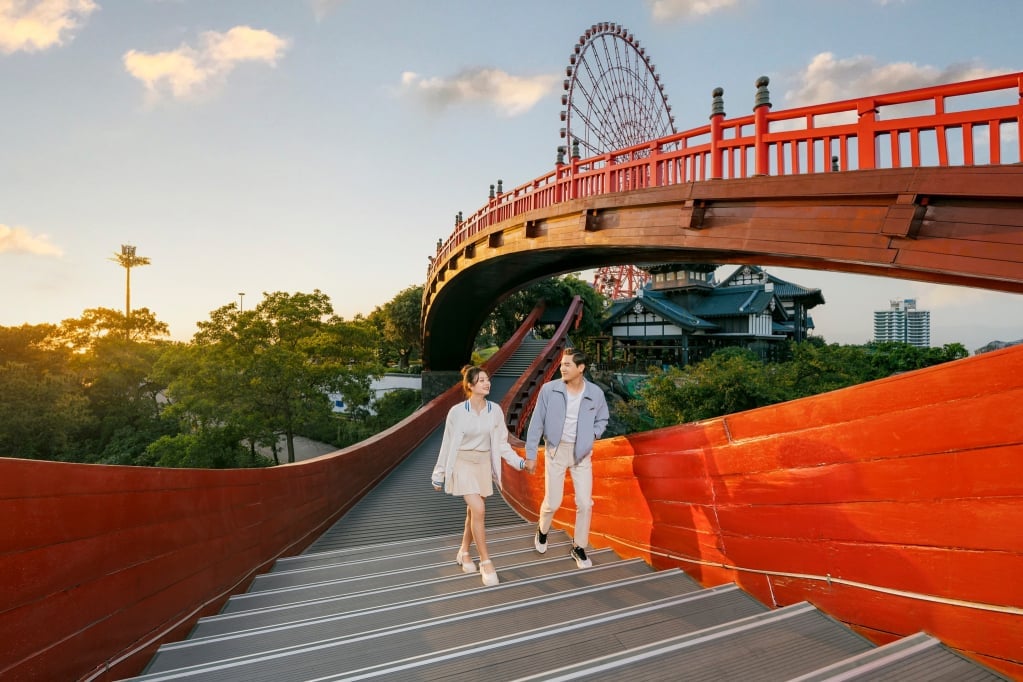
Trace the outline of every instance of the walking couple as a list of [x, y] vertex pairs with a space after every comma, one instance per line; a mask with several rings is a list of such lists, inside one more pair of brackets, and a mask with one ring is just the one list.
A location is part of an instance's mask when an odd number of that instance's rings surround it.
[[462, 387], [468, 399], [451, 408], [448, 414], [438, 460], [432, 476], [433, 489], [464, 497], [468, 509], [456, 561], [467, 574], [478, 570], [469, 553], [470, 543], [475, 542], [480, 559], [479, 569], [484, 585], [497, 585], [499, 580], [486, 546], [485, 527], [485, 498], [493, 493], [493, 478], [501, 486], [501, 459], [506, 460], [516, 470], [535, 474], [540, 440], [545, 442], [545, 495], [539, 511], [539, 521], [534, 540], [535, 550], [543, 555], [547, 550], [547, 538], [555, 513], [562, 503], [566, 471], [572, 475], [576, 506], [575, 534], [571, 555], [581, 569], [592, 565], [586, 553], [592, 509], [592, 476], [591, 457], [594, 441], [601, 436], [608, 422], [608, 408], [602, 390], [582, 376], [589, 362], [585, 353], [566, 348], [560, 362], [561, 378], [548, 382], [541, 387], [527, 432], [525, 460], [508, 444], [508, 432], [501, 406], [487, 400], [491, 385], [488, 373], [479, 367], [467, 366], [462, 370]]

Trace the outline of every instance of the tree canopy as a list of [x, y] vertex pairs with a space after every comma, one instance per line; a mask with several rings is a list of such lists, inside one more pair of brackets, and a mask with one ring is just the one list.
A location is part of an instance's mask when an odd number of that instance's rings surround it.
[[897, 342], [872, 343], [861, 346], [826, 345], [821, 340], [789, 344], [789, 360], [781, 362], [764, 362], [752, 352], [741, 348], [727, 348], [718, 351], [702, 362], [684, 367], [650, 367], [646, 378], [637, 390], [638, 400], [629, 411], [627, 421], [636, 431], [705, 419], [826, 392], [907, 371], [966, 357], [968, 353], [961, 343], [948, 344], [940, 348], [920, 348]]
[[577, 339], [598, 335], [604, 311], [607, 305], [606, 298], [587, 283], [574, 274], [544, 279], [534, 283], [514, 293], [497, 305], [486, 319], [478, 334], [476, 348], [503, 345], [514, 333], [540, 300], [544, 300], [549, 310], [568, 306], [575, 295], [581, 296], [584, 308], [584, 313], [579, 327], [573, 331], [573, 336]]
[[380, 333], [381, 341], [380, 356], [385, 365], [395, 361], [401, 371], [408, 371], [412, 360], [420, 355], [422, 351], [421, 328], [423, 285], [409, 287], [400, 292], [390, 301], [374, 309], [368, 319]]
[[364, 320], [348, 322], [334, 315], [328, 296], [317, 290], [312, 293], [267, 293], [254, 309], [242, 312], [232, 303], [213, 311], [208, 321], [201, 322], [192, 344], [180, 347], [161, 358], [155, 372], [167, 382], [167, 393], [172, 402], [168, 412], [188, 421], [199, 434], [220, 430], [251, 443], [274, 446], [279, 436], [285, 437], [289, 462], [295, 461], [294, 438], [303, 424], [321, 419], [331, 411], [329, 392], [341, 393], [347, 405], [358, 406], [368, 403], [371, 376], [380, 372], [375, 356], [379, 340], [373, 327]]

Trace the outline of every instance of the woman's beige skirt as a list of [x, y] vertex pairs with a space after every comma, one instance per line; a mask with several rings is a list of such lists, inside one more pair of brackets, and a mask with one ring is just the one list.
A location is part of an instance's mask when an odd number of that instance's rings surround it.
[[469, 494], [478, 494], [483, 497], [487, 497], [493, 494], [493, 486], [491, 474], [490, 452], [466, 450], [459, 450], [453, 467], [451, 493], [452, 495], [461, 496]]

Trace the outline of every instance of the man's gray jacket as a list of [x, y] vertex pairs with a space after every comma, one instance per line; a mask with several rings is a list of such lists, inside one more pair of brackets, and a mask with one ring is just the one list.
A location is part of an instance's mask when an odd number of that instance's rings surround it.
[[[536, 460], [541, 435], [545, 442], [548, 453], [552, 453], [561, 440], [567, 412], [567, 398], [565, 381], [558, 379], [546, 383], [541, 388], [532, 414], [527, 432], [525, 451], [527, 460]], [[594, 384], [584, 379], [584, 389], [579, 410], [576, 441], [574, 447], [574, 459], [577, 464], [592, 452], [594, 441], [602, 435], [608, 423], [609, 417], [608, 407], [602, 390]]]

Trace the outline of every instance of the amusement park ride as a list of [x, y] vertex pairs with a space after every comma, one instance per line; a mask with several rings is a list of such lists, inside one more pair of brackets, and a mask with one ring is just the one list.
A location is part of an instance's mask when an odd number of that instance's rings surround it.
[[[646, 51], [628, 30], [614, 22], [593, 26], [581, 36], [570, 55], [563, 86], [560, 136], [564, 143], [558, 149], [560, 161], [567, 152], [574, 159], [597, 156], [671, 135], [676, 132], [667, 93]], [[595, 289], [612, 300], [631, 297], [650, 279], [649, 274], [633, 264], [598, 267], [594, 273], [592, 283]]]

